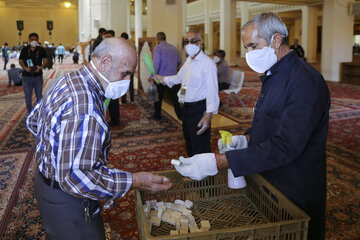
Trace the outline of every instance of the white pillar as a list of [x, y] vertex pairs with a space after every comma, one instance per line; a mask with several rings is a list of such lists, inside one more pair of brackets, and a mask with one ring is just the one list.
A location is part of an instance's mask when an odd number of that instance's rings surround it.
[[127, 32], [129, 36], [129, 38], [130, 40], [132, 36], [131, 33], [131, 29], [130, 25], [131, 21], [130, 18], [131, 18], [130, 14], [131, 16], [130, 9], [130, 3], [128, 2], [126, 6], [127, 18], [126, 20], [127, 24]]
[[142, 0], [135, 0], [135, 43], [137, 50], [138, 48], [138, 39], [142, 37]]
[[[243, 2], [240, 2], [241, 18], [241, 29], [243, 25], [246, 24], [249, 19], [249, 9], [248, 4], [249, 3], [241, 1]], [[242, 43], [241, 36], [243, 34], [240, 34], [240, 39], [241, 53], [241, 57], [244, 58], [245, 58], [246, 50], [244, 47], [244, 44]]]
[[236, 50], [235, 52], [236, 46], [236, 0], [220, 0], [220, 48], [226, 52], [227, 58], [226, 58], [230, 65], [236, 65]]
[[302, 31], [303, 36], [302, 37], [304, 40], [306, 37], [306, 48], [303, 46], [305, 53], [305, 57], [307, 58], [307, 62], [312, 63], [318, 62], [317, 61], [316, 55], [317, 39], [317, 9], [316, 7], [308, 6], [306, 11], [307, 13], [307, 19], [305, 20], [303, 15], [303, 19], [307, 22], [307, 31]]
[[308, 47], [307, 49], [308, 41], [308, 34], [312, 34], [313, 33], [309, 33], [309, 29], [308, 28], [309, 24], [308, 19], [309, 18], [308, 15], [309, 15], [308, 10], [309, 7], [307, 6], [303, 6], [302, 9], [302, 18], [301, 35], [301, 45], [305, 51], [305, 58], [308, 54], [308, 51], [307, 53]]
[[187, 29], [187, 10], [186, 12], [187, 6], [187, 0], [182, 0], [182, 36], [184, 37], [186, 35]]
[[204, 3], [204, 35], [205, 50], [206, 54], [213, 54], [213, 47], [212, 40], [213, 36], [212, 31], [212, 23], [210, 17], [210, 2], [205, 0]]
[[323, 9], [322, 45], [321, 72], [326, 80], [334, 81], [338, 82], [340, 79], [340, 62], [352, 62], [353, 31], [354, 21], [354, 16], [348, 16], [348, 9], [343, 7], [347, 5], [348, 1], [346, 0], [339, 0], [335, 1], [331, 0], [324, 0]]
[[91, 23], [90, 4], [90, 0], [79, 0], [78, 3], [78, 9], [79, 29], [79, 42], [86, 42], [90, 40], [91, 38]]
[[121, 36], [119, 35], [123, 32], [127, 32], [127, 5], [129, 5], [129, 4], [128, 0], [111, 0], [111, 26], [110, 28], [115, 31], [116, 38]]
[[92, 38], [96, 38], [98, 35], [98, 29], [102, 27], [107, 29], [110, 28], [111, 24], [111, 10], [110, 12], [111, 6], [111, 2], [106, 0], [92, 0], [90, 1], [91, 9], [91, 34]]

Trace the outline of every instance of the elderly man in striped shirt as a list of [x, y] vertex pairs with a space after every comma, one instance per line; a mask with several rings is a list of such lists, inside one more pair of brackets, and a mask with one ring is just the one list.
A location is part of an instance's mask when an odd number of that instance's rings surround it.
[[131, 173], [116, 169], [106, 168], [111, 144], [109, 127], [106, 121], [104, 100], [108, 98], [117, 99], [127, 91], [131, 74], [133, 74], [137, 61], [135, 50], [126, 40], [118, 38], [110, 38], [103, 41], [92, 54], [92, 61], [78, 71], [66, 74], [58, 79], [49, 89], [43, 98], [36, 106], [26, 120], [27, 126], [36, 137], [36, 159], [38, 167], [35, 177], [35, 195], [38, 202], [43, 226], [47, 235], [47, 239], [106, 239], [102, 217], [99, 213], [100, 209], [99, 200], [105, 200], [105, 208], [111, 207], [115, 199], [123, 197], [132, 187], [151, 192], [166, 190], [171, 187], [171, 183], [168, 179], [145, 172]]

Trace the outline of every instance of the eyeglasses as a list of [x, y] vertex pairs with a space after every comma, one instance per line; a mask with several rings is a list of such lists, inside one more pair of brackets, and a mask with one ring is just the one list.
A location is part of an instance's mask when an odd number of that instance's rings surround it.
[[190, 44], [188, 43], [195, 44], [201, 40], [199, 40], [195, 38], [191, 38], [193, 39], [188, 40], [190, 39], [185, 39], [184, 42], [185, 45]]

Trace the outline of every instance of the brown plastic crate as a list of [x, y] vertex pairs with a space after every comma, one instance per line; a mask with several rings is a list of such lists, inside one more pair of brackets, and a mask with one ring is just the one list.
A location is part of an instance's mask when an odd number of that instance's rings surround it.
[[[175, 171], [164, 171], [155, 173], [170, 178], [173, 183], [173, 187], [168, 191], [151, 194], [136, 190], [135, 194], [136, 202], [136, 214], [138, 225], [138, 231], [141, 239], [147, 240], [154, 239], [179, 239], [194, 240], [196, 239], [217, 240], [298, 240], [307, 239], [309, 216], [305, 213], [262, 177], [257, 174], [247, 177], [247, 188], [237, 190], [229, 189], [227, 185], [227, 170], [222, 170], [215, 176], [206, 178], [201, 181], [192, 180], [188, 178], [184, 178]], [[188, 199], [194, 202], [193, 208], [191, 209], [198, 225], [201, 220], [209, 220], [211, 225], [210, 232], [191, 233], [180, 235], [170, 236], [170, 230], [175, 230], [176, 227], [162, 221], [160, 227], [153, 226], [150, 234], [143, 207], [146, 200], [152, 200], [172, 202], [177, 199], [187, 200]]]

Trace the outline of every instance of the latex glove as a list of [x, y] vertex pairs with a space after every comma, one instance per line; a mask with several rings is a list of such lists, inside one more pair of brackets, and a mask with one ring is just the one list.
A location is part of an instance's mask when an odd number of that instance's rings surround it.
[[166, 86], [166, 84], [164, 80], [164, 76], [159, 75], [155, 75], [155, 77], [154, 78], [159, 80], [159, 81], [162, 85]]
[[188, 158], [185, 158], [181, 156], [179, 159], [181, 163], [179, 166], [175, 165], [174, 166], [177, 171], [182, 175], [199, 181], [208, 176], [212, 176], [217, 174], [218, 173], [217, 164], [216, 158], [214, 153], [204, 153], [202, 154], [197, 154], [192, 157]]
[[133, 181], [132, 186], [139, 189], [143, 191], [150, 192], [164, 191], [170, 188], [172, 185], [171, 181], [167, 178], [163, 176], [160, 176], [156, 175], [146, 172], [138, 172], [132, 174]]
[[196, 133], [198, 135], [200, 135], [204, 133], [210, 126], [212, 117], [212, 113], [210, 113], [204, 112], [203, 116], [199, 122], [197, 126], [200, 128]]
[[219, 151], [221, 153], [223, 153], [230, 150], [241, 149], [246, 148], [248, 147], [248, 143], [245, 135], [234, 135], [232, 136], [231, 137], [231, 141], [228, 145], [224, 146], [223, 146], [221, 137], [218, 141], [218, 145]]

